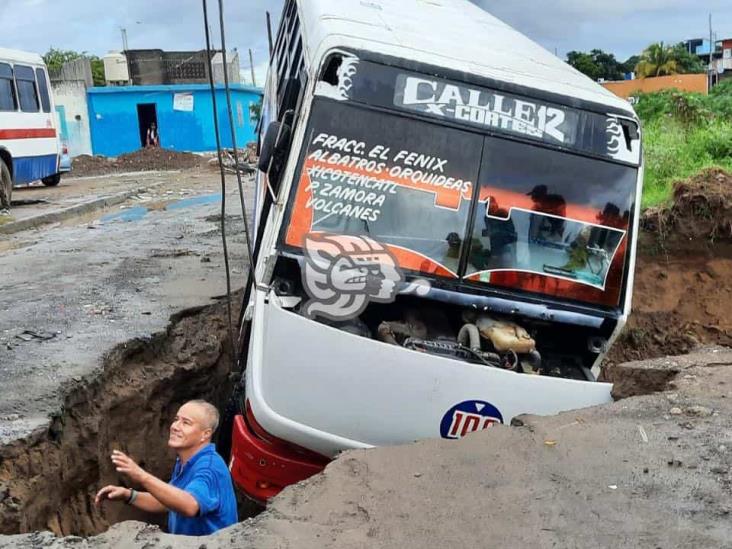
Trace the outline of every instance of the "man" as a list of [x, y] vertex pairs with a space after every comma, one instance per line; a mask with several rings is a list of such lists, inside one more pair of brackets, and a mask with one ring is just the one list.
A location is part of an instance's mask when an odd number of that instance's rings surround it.
[[98, 507], [104, 500], [121, 501], [145, 511], [155, 513], [168, 513], [168, 529], [172, 534], [191, 535], [207, 535], [237, 522], [237, 507], [229, 470], [211, 442], [212, 436], [218, 426], [219, 416], [217, 409], [209, 403], [202, 400], [194, 400], [186, 403], [178, 411], [170, 428], [168, 446], [176, 451], [177, 457], [170, 483], [165, 482], [144, 470], [125, 454], [115, 450], [111, 457], [117, 472], [125, 474], [133, 484], [141, 486], [143, 491], [112, 485], [105, 486], [96, 494], [95, 503]]
[[159, 138], [156, 123], [153, 121], [147, 131], [146, 138], [146, 147], [159, 147]]

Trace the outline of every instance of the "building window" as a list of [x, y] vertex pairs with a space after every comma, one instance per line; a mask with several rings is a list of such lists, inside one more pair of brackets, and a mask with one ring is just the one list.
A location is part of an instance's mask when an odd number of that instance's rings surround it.
[[732, 48], [725, 48], [724, 51], [723, 57], [726, 59], [728, 59], [732, 58]]
[[17, 102], [15, 93], [15, 89], [13, 81], [13, 71], [11, 66], [6, 63], [0, 63], [0, 111], [17, 111]]
[[40, 93], [41, 104], [44, 112], [48, 113], [51, 112], [50, 98], [48, 86], [47, 81], [44, 70], [40, 68], [36, 68], [36, 73], [38, 89]]
[[20, 107], [23, 112], [39, 112], [39, 104], [34, 71], [31, 67], [19, 65], [15, 65], [15, 78]]

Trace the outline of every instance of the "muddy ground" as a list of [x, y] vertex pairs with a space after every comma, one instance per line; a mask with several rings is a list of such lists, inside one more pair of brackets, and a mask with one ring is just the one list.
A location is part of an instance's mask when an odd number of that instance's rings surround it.
[[[125, 204], [88, 216], [3, 237], [0, 243], [0, 271], [4, 274], [0, 300], [0, 533], [12, 533], [45, 529], [61, 534], [93, 534], [104, 530], [111, 522], [134, 517], [125, 510], [102, 515], [91, 509], [89, 497], [101, 482], [118, 481], [110, 472], [108, 452], [115, 447], [126, 448], [164, 477], [171, 463], [163, 442], [173, 412], [180, 403], [198, 394], [223, 405], [232, 363], [223, 297], [226, 293], [221, 246], [220, 183], [215, 173], [203, 178], [196, 172], [158, 174], [157, 192], [132, 196]], [[233, 287], [241, 288], [246, 272], [244, 237], [234, 177], [227, 182], [227, 225]], [[91, 195], [106, 191], [106, 185], [123, 187], [138, 184], [126, 176], [122, 182], [106, 179], [84, 183]], [[81, 196], [70, 181], [53, 190], [70, 200]], [[233, 315], [236, 323], [239, 297], [233, 295]], [[35, 190], [23, 190], [19, 195], [32, 195]]]
[[93, 176], [124, 172], [171, 170], [181, 170], [206, 167], [210, 157], [205, 157], [191, 153], [161, 148], [143, 148], [137, 151], [121, 155], [113, 159], [102, 156], [96, 156], [82, 155], [74, 158], [72, 165], [72, 173], [74, 177]]
[[[284, 491], [265, 512], [250, 520], [205, 538], [174, 537], [138, 522], [121, 523], [99, 537], [58, 540], [48, 533], [0, 539], [0, 547], [95, 548], [99, 547], [160, 548], [321, 548], [526, 547], [549, 548], [705, 548], [728, 547], [732, 538], [732, 401], [727, 393], [732, 380], [732, 352], [712, 350], [674, 360], [631, 365], [626, 373], [630, 381], [643, 380], [642, 369], [672, 370], [662, 393], [626, 399], [610, 405], [543, 418], [525, 417], [516, 427], [501, 426], [471, 435], [459, 441], [429, 440], [409, 446], [347, 452], [326, 468], [325, 473]], [[621, 370], [613, 372], [617, 379], [625, 374]]]

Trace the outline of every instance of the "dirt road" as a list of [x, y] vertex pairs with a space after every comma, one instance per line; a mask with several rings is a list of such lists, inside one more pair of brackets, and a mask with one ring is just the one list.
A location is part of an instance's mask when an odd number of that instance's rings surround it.
[[[82, 378], [101, 366], [101, 357], [116, 345], [136, 337], [146, 337], [166, 327], [171, 314], [191, 306], [197, 306], [225, 293], [219, 226], [220, 191], [215, 174], [201, 173], [156, 175], [157, 189], [148, 196], [137, 197], [110, 211], [90, 215], [87, 219], [72, 219], [59, 226], [16, 234], [4, 240], [0, 261], [4, 289], [0, 294], [0, 386], [0, 441], [7, 442], [48, 424], [48, 416], [58, 412], [61, 386]], [[129, 177], [117, 179], [91, 180], [42, 191], [45, 195], [88, 196], [100, 191], [130, 185]], [[241, 221], [231, 224], [234, 284], [242, 287], [245, 268]], [[238, 214], [238, 201], [232, 193], [229, 201], [232, 217]]]

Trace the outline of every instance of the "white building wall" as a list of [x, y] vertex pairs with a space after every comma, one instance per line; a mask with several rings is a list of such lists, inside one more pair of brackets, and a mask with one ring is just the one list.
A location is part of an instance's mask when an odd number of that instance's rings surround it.
[[59, 81], [52, 84], [56, 107], [62, 106], [66, 121], [59, 121], [59, 129], [66, 128], [66, 144], [71, 158], [84, 154], [91, 155], [92, 151], [86, 89], [85, 81]]

